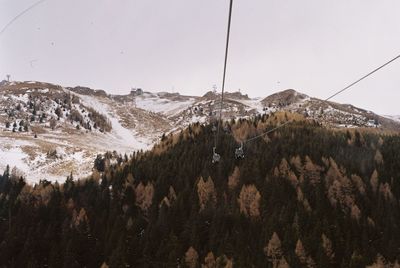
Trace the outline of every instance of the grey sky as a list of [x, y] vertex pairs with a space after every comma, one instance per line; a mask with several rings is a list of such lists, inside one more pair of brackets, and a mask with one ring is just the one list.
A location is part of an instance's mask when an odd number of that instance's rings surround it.
[[[15, 80], [35, 80], [53, 82], [67, 86], [82, 85], [104, 89], [111, 93], [127, 93], [131, 87], [140, 87], [152, 91], [178, 91], [185, 94], [202, 95], [216, 83], [220, 89], [228, 6], [229, 0], [47, 0], [14, 22], [0, 37], [0, 78], [10, 73]], [[400, 53], [400, 0], [235, 0], [233, 13], [231, 39], [227, 75], [227, 91], [240, 89], [251, 96], [265, 96], [280, 90], [292, 88], [312, 96], [325, 98]], [[400, 59], [333, 100], [349, 103], [383, 114], [400, 114]], [[0, 0], [0, 28], [20, 12], [36, 2], [32, 0]]]

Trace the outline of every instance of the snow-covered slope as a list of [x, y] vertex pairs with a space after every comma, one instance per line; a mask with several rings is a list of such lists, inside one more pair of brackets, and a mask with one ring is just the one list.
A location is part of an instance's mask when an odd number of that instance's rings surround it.
[[400, 115], [385, 115], [384, 117], [388, 118], [389, 119], [393, 120], [397, 122], [400, 122]]
[[82, 102], [85, 106], [90, 107], [96, 110], [107, 117], [107, 118], [111, 123], [112, 128], [110, 133], [106, 133], [107, 136], [112, 143], [109, 145], [116, 146], [113, 148], [119, 148], [122, 153], [133, 149], [137, 150], [142, 149], [147, 149], [153, 142], [149, 139], [139, 137], [134, 129], [125, 128], [121, 124], [121, 120], [118, 114], [113, 110], [112, 106], [108, 104], [100, 98], [96, 98], [92, 96], [82, 95], [77, 94], [73, 93], [80, 98]]
[[[67, 89], [32, 82], [30, 83], [14, 83], [8, 87], [2, 86], [0, 92], [0, 173], [8, 166], [18, 168], [13, 171], [25, 176], [31, 182], [36, 182], [42, 179], [63, 181], [72, 172], [75, 178], [89, 175], [92, 169], [94, 160], [97, 155], [109, 151], [117, 151], [122, 154], [129, 154], [137, 150], [147, 150], [161, 134], [160, 131], [150, 135], [139, 135], [134, 127], [123, 126], [123, 122], [110, 99], [97, 96], [84, 95], [78, 94]], [[108, 122], [110, 129], [100, 128], [101, 122]], [[72, 101], [68, 104], [64, 105], [64, 98]], [[40, 94], [40, 99], [34, 96]]]
[[136, 97], [136, 107], [149, 111], [156, 113], [161, 113], [167, 116], [171, 116], [176, 115], [195, 103], [196, 99], [195, 97], [179, 98], [173, 98], [174, 94], [164, 93], [153, 94], [149, 93], [145, 93]]

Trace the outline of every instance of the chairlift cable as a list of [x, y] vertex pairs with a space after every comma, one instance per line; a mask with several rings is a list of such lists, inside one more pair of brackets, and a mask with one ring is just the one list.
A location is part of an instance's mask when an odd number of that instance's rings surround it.
[[19, 13], [14, 17], [5, 25], [1, 28], [0, 35], [1, 36], [12, 24], [26, 13], [30, 11], [36, 7], [37, 6], [46, 1], [47, 0], [40, 0], [34, 3], [30, 6]]
[[274, 128], [263, 133], [248, 139], [242, 142], [244, 143], [252, 141], [268, 134], [277, 130], [278, 129], [283, 127], [288, 124], [292, 122], [293, 121], [289, 120], [282, 124], [278, 126], [277, 126]]
[[[354, 82], [353, 82], [344, 88], [338, 91], [332, 95], [322, 101], [326, 102], [336, 96], [342, 93], [360, 82], [388, 65], [393, 62], [400, 58], [400, 54], [398, 55], [382, 65], [360, 78]], [[243, 144], [247, 142], [249, 142], [264, 136], [283, 127], [293, 121], [291, 120], [288, 121], [274, 128], [263, 133], [243, 141]]]
[[220, 161], [220, 156], [216, 151], [217, 148], [219, 135], [222, 121], [222, 114], [224, 98], [225, 83], [226, 75], [227, 62], [228, 56], [229, 44], [230, 34], [231, 22], [232, 12], [233, 0], [230, 0], [229, 14], [228, 19], [227, 33], [226, 40], [225, 54], [224, 65], [222, 82], [221, 97], [220, 111], [217, 129], [215, 136], [213, 151], [212, 163], [216, 163]]
[[343, 92], [356, 84], [360, 82], [371, 75], [383, 68], [385, 67], [396, 60], [400, 58], [400, 54], [398, 55], [389, 61], [380, 66], [362, 77], [354, 82], [350, 84], [344, 88], [332, 95], [324, 100], [325, 102], [329, 100]]
[[214, 146], [216, 149], [218, 142], [219, 135], [222, 119], [222, 112], [223, 108], [224, 96], [225, 85], [226, 75], [227, 63], [229, 46], [230, 34], [231, 22], [232, 12], [233, 0], [230, 0], [229, 15], [228, 19], [227, 34], [226, 38], [225, 57], [224, 62], [223, 77], [222, 81], [221, 98], [220, 112], [219, 117], [217, 129], [217, 133], [215, 137], [215, 142]]

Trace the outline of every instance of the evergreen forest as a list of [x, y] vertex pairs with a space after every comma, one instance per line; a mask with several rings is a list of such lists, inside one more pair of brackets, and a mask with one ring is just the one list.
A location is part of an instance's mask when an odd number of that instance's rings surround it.
[[[213, 164], [211, 160], [216, 135], [211, 125], [194, 124], [174, 135], [164, 135], [161, 140], [152, 150], [135, 152], [130, 155], [117, 155], [110, 153], [99, 155], [94, 163], [93, 173], [88, 179], [75, 180], [73, 172], [64, 183], [52, 183], [43, 178], [38, 184], [30, 185], [10, 167], [0, 177], [0, 267], [207, 267], [400, 267], [400, 136], [369, 129], [332, 129], [311, 121], [306, 121], [293, 114], [271, 114], [248, 119], [237, 119], [223, 124], [216, 151], [221, 155], [221, 161]], [[244, 143], [245, 159], [236, 159], [234, 153], [240, 142], [282, 124], [286, 120], [293, 120], [289, 124], [260, 138]]]

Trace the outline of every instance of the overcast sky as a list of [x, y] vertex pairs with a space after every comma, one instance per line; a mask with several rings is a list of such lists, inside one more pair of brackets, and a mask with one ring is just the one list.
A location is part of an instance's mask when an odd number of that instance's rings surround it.
[[[0, 36], [0, 79], [9, 73], [14, 80], [34, 80], [52, 82], [66, 86], [82, 85], [105, 90], [111, 93], [127, 93], [131, 87], [139, 87], [151, 91], [172, 91], [194, 95], [202, 95], [216, 84], [220, 90], [229, 0], [47, 0], [23, 15], [6, 29]], [[400, 54], [400, 0], [234, 0], [230, 49], [227, 74], [227, 91], [240, 89], [252, 97], [266, 96], [277, 91], [292, 88], [311, 96], [325, 98], [392, 58]], [[400, 114], [400, 59], [333, 100], [338, 102], [349, 103], [383, 114]], [[37, 1], [30, 0], [0, 0], [0, 31], [12, 18]]]

